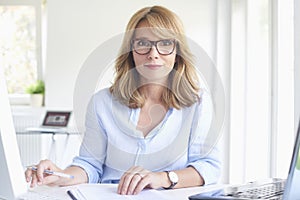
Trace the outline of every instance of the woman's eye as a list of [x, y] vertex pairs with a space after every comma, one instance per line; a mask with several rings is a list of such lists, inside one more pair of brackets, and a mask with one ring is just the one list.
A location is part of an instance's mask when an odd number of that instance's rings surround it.
[[161, 43], [161, 45], [165, 46], [169, 46], [173, 44], [171, 40], [163, 40], [159, 43]]
[[142, 41], [138, 41], [137, 45], [140, 46], [149, 46], [150, 42], [149, 41], [145, 41], [141, 40]]

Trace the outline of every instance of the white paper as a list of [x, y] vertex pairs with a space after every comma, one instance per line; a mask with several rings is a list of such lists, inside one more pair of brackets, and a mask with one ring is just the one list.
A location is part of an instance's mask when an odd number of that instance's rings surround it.
[[162, 191], [151, 189], [146, 189], [140, 192], [139, 194], [135, 195], [121, 195], [117, 194], [117, 185], [112, 184], [108, 185], [98, 184], [100, 185], [94, 184], [95, 185], [89, 184], [78, 185], [77, 187], [72, 189], [72, 190], [78, 198], [78, 199], [83, 200], [95, 200], [104, 199], [125, 200], [123, 199], [132, 200], [154, 200], [158, 199], [160, 200], [164, 200], [171, 199], [166, 196], [166, 195], [162, 193]]

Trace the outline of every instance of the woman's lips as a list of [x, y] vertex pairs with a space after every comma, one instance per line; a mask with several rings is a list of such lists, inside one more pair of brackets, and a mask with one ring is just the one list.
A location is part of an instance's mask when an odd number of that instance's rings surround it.
[[154, 64], [145, 64], [144, 66], [150, 69], [157, 69], [163, 66], [164, 65]]

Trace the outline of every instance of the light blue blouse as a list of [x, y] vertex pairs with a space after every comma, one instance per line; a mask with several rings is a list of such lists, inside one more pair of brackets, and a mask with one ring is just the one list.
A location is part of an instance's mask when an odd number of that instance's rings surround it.
[[194, 167], [204, 179], [205, 184], [212, 184], [217, 182], [220, 175], [220, 170], [221, 166], [218, 149], [216, 145], [217, 137], [213, 142], [208, 135], [212, 118], [212, 105], [211, 100], [208, 94], [202, 93], [200, 102], [179, 110], [172, 108], [168, 110], [163, 120], [145, 137], [142, 132], [136, 129], [137, 122], [139, 117], [140, 109], [132, 109], [118, 102], [111, 94], [107, 88], [96, 93], [91, 100], [87, 109], [85, 128], [85, 132], [78, 156], [73, 159], [72, 165], [81, 167], [86, 171], [89, 183], [118, 183], [123, 173], [133, 166], [140, 166], [154, 172], [170, 170], [178, 170], [190, 166]]

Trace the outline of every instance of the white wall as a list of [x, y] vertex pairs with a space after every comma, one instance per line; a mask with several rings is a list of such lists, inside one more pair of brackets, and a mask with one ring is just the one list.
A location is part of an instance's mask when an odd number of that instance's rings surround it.
[[47, 2], [48, 15], [46, 65], [45, 75], [46, 87], [46, 107], [57, 107], [72, 108], [73, 104], [73, 92], [76, 78], [82, 65], [91, 52], [105, 41], [118, 34], [123, 33], [126, 25], [132, 14], [142, 7], [156, 5], [163, 5], [177, 13], [184, 23], [188, 37], [195, 41], [199, 44], [207, 51], [210, 56], [214, 55], [213, 49], [215, 22], [215, 13], [213, 10], [216, 2], [211, 0], [189, 0], [188, 4], [186, 1], [163, 0], [159, 1], [139, 0], [133, 0], [129, 1], [119, 0], [104, 1], [92, 0], [88, 1], [80, 0], [75, 1], [69, 0], [59, 1], [61, 0], [52, 0]]

